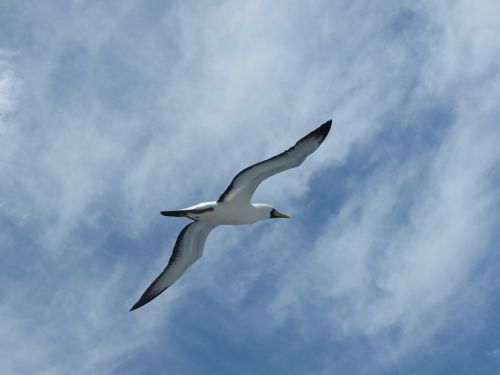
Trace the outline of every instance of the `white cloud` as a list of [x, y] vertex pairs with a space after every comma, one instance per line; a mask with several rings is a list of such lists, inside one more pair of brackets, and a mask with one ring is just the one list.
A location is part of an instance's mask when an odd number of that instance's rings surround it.
[[2, 68], [2, 74], [0, 77], [0, 113], [4, 114], [12, 110], [14, 105], [14, 85], [13, 81], [14, 81], [13, 73], [11, 70], [3, 68], [0, 64], [0, 68]]

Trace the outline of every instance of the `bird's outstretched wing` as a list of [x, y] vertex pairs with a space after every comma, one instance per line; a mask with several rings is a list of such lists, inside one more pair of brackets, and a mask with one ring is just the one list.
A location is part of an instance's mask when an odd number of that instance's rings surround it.
[[236, 175], [224, 192], [219, 198], [217, 202], [226, 202], [241, 201], [247, 203], [249, 202], [253, 194], [261, 182], [275, 174], [293, 168], [300, 166], [305, 159], [319, 147], [330, 131], [332, 120], [329, 120], [310, 133], [303, 137], [293, 146], [287, 150], [275, 156], [251, 166], [243, 170]]
[[153, 281], [130, 311], [134, 310], [146, 304], [155, 298], [175, 282], [186, 270], [189, 267], [202, 256], [204, 244], [209, 233], [215, 226], [215, 225], [201, 221], [196, 221], [183, 228], [176, 241], [172, 254], [166, 267], [160, 275]]

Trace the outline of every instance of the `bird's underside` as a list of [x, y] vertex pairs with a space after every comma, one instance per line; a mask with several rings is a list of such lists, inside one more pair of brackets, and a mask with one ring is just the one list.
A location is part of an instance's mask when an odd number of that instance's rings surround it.
[[306, 158], [317, 149], [329, 133], [332, 121], [330, 120], [299, 140], [296, 144], [280, 154], [246, 168], [237, 174], [223, 193], [216, 202], [205, 202], [185, 209], [172, 211], [161, 211], [163, 216], [186, 217], [194, 221], [183, 228], [177, 239], [171, 256], [167, 265], [163, 271], [150, 285], [131, 309], [131, 311], [136, 309], [151, 301], [173, 284], [188, 268], [202, 256], [204, 244], [210, 231], [218, 225], [229, 225], [250, 224], [269, 218], [287, 218], [288, 216], [265, 204], [251, 204], [251, 197], [261, 182], [275, 174], [301, 165]]

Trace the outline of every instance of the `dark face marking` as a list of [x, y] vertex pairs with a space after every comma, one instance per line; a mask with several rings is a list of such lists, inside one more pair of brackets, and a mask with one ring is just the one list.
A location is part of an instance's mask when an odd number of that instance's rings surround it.
[[273, 216], [276, 212], [276, 211], [273, 207], [272, 210], [271, 209], [269, 218], [274, 218], [274, 216]]

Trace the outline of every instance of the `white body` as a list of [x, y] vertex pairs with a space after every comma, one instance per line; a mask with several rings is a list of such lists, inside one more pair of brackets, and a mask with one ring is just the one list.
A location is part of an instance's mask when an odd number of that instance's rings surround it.
[[273, 208], [272, 206], [260, 203], [230, 202], [205, 202], [183, 209], [183, 211], [213, 209], [202, 213], [190, 214], [187, 216], [195, 220], [199, 220], [214, 224], [215, 225], [237, 225], [252, 224], [258, 221], [270, 218], [270, 212]]

